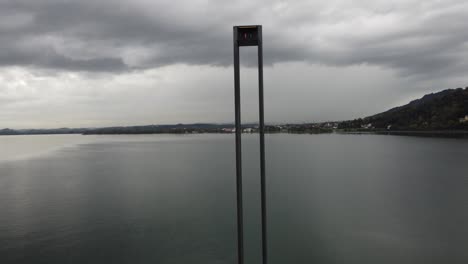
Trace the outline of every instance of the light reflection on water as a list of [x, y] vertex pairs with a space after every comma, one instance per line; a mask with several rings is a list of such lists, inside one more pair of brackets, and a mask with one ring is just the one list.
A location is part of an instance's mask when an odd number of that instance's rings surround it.
[[[236, 263], [234, 137], [230, 135], [67, 136], [10, 137], [8, 141], [1, 137], [0, 188], [0, 263]], [[468, 140], [362, 135], [267, 135], [267, 168], [270, 263], [468, 263], [468, 162]], [[244, 190], [247, 263], [260, 263], [258, 139], [255, 135], [244, 135]], [[21, 153], [22, 158], [11, 161], [12, 153]], [[41, 155], [42, 150], [54, 150]], [[25, 158], [34, 152], [34, 157]]]

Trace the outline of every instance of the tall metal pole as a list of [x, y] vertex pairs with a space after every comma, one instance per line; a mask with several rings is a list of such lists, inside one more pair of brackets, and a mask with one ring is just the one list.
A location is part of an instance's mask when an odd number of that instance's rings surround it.
[[261, 212], [262, 234], [262, 263], [267, 264], [267, 216], [266, 193], [265, 164], [265, 138], [264, 134], [265, 130], [264, 119], [264, 103], [263, 80], [263, 57], [262, 34], [262, 27], [258, 25], [256, 26], [235, 26], [233, 30], [234, 34], [233, 38], [234, 42], [234, 66], [235, 98], [235, 117], [236, 139], [236, 169], [237, 197], [238, 253], [238, 264], [244, 264], [243, 231], [243, 220], [242, 197], [242, 163], [241, 140], [242, 127], [241, 126], [240, 91], [240, 78], [239, 49], [240, 46], [258, 46], [258, 69], [259, 91], [259, 124], [260, 146], [260, 162], [261, 184]]
[[240, 85], [240, 77], [239, 54], [239, 46], [237, 41], [238, 33], [237, 27], [234, 27], [234, 37], [233, 35], [234, 43], [234, 62], [235, 104], [235, 129], [236, 151], [236, 178], [237, 200], [237, 231], [238, 253], [238, 263], [243, 264], [244, 262], [243, 228], [243, 210], [242, 187], [242, 161], [241, 138], [242, 128], [241, 128]]
[[260, 145], [260, 162], [261, 184], [261, 203], [262, 231], [262, 254], [263, 264], [267, 264], [267, 227], [266, 190], [265, 167], [265, 156], [264, 115], [264, 104], [263, 81], [263, 64], [262, 31], [262, 27], [258, 25], [258, 70], [259, 92], [259, 123]]

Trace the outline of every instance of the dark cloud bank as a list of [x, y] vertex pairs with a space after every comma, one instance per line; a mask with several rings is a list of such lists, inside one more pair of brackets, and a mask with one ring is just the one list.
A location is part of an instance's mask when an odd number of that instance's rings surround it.
[[228, 66], [231, 62], [231, 26], [243, 22], [263, 24], [265, 33], [265, 59], [267, 64], [291, 61], [304, 61], [315, 64], [341, 66], [368, 64], [391, 68], [405, 76], [443, 76], [460, 74], [467, 71], [468, 32], [465, 24], [468, 8], [464, 1], [426, 1], [422, 3], [409, 1], [403, 5], [393, 5], [383, 1], [364, 1], [356, 6], [349, 6], [345, 3], [332, 8], [324, 4], [310, 4], [306, 1], [294, 1], [287, 3], [278, 1], [260, 2], [212, 1], [201, 6], [197, 1], [100, 1], [82, 0], [78, 1], [40, 0], [31, 1], [17, 0], [1, 0], [0, 5], [0, 44], [0, 66], [32, 66], [38, 68], [98, 72], [111, 72], [151, 68], [179, 63]]

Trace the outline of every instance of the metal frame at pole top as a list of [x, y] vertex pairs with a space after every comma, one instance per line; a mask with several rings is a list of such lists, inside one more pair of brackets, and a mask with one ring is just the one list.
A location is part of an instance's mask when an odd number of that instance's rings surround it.
[[267, 222], [266, 199], [265, 159], [265, 138], [264, 134], [265, 130], [264, 121], [264, 103], [263, 80], [263, 56], [262, 33], [262, 26], [256, 25], [254, 26], [236, 26], [233, 28], [234, 54], [234, 77], [235, 111], [235, 130], [236, 152], [236, 179], [237, 201], [237, 234], [238, 264], [244, 264], [244, 246], [243, 241], [244, 237], [243, 222], [242, 176], [242, 151], [241, 136], [242, 132], [241, 119], [240, 84], [240, 69], [239, 50], [240, 46], [258, 46], [258, 67], [259, 101], [259, 127], [260, 149], [261, 204], [262, 241], [262, 263], [267, 264]]

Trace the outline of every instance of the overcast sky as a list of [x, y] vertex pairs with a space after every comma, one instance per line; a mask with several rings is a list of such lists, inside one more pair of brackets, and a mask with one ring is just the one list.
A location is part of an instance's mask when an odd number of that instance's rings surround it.
[[[467, 28], [468, 2], [463, 0], [417, 1], [362, 0], [358, 1], [322, 1], [191, 0], [187, 1], [135, 0], [0, 0], [0, 128], [96, 127], [100, 126], [208, 122], [233, 122], [232, 25], [263, 24], [264, 41], [265, 117], [267, 123], [341, 120], [367, 116], [407, 102], [428, 93], [444, 89], [468, 86], [468, 32]], [[241, 48], [241, 78], [244, 122], [257, 121], [256, 57], [254, 48]]]

